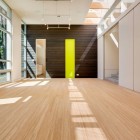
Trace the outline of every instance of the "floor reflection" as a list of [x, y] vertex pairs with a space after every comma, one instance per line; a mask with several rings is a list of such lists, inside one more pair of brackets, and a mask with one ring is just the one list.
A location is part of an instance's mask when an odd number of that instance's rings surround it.
[[78, 88], [74, 83], [72, 79], [69, 79], [69, 83], [68, 87], [69, 93], [69, 99], [71, 102], [71, 110], [72, 122], [74, 123], [75, 129], [75, 134], [76, 140], [107, 140], [107, 139], [103, 131], [99, 126], [95, 116], [94, 115], [85, 99], [82, 94], [79, 90]]

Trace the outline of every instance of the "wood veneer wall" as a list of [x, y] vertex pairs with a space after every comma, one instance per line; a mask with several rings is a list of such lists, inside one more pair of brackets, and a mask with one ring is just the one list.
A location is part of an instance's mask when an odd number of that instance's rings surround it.
[[35, 65], [36, 62], [32, 60], [34, 59], [35, 61], [36, 49], [35, 45], [36, 39], [46, 39], [46, 69], [49, 75], [53, 78], [64, 78], [65, 76], [65, 39], [75, 39], [76, 41], [76, 59], [75, 57], [76, 65], [76, 76], [74, 77], [87, 78], [96, 78], [97, 76], [97, 33], [96, 26], [90, 25], [73, 25], [70, 30], [66, 29], [51, 29], [47, 30], [45, 25], [28, 25], [27, 28], [27, 65], [28, 77], [34, 77], [36, 72]]

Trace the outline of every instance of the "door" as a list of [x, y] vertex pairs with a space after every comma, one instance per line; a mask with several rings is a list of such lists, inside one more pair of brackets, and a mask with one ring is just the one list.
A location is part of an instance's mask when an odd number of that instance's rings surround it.
[[65, 42], [65, 78], [75, 78], [75, 39], [66, 39]]
[[46, 39], [36, 39], [36, 77], [39, 78], [46, 78]]

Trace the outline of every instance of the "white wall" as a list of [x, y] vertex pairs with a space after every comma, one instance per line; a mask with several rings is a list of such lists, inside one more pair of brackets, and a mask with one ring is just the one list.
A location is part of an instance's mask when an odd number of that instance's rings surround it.
[[118, 74], [119, 66], [119, 52], [118, 45], [117, 47], [110, 35], [111, 34], [113, 35], [116, 40], [117, 40], [118, 34], [117, 36], [118, 31], [118, 28], [116, 28], [117, 26], [115, 28], [115, 29], [110, 30], [107, 34], [106, 32], [105, 39], [105, 77], [108, 78], [106, 77], [111, 77], [111, 74]]
[[133, 77], [134, 79], [133, 74], [133, 11], [129, 12], [119, 23], [119, 85], [120, 85], [127, 88], [132, 89], [133, 89]]
[[104, 79], [104, 38], [102, 35], [102, 37], [98, 39], [98, 78], [100, 79]]
[[13, 10], [12, 12], [12, 27], [13, 25], [12, 30], [12, 81], [16, 81], [21, 79], [21, 20], [18, 16]]
[[[118, 20], [119, 24], [119, 85], [120, 85], [127, 88], [140, 92], [140, 17], [139, 19], [140, 13], [140, 4], [136, 5], [135, 5], [134, 9], [131, 9], [127, 15], [124, 15], [124, 17], [122, 19]], [[100, 59], [99, 58], [100, 56], [98, 56], [98, 62], [99, 63], [100, 63]], [[104, 53], [102, 52], [98, 52], [98, 55]], [[99, 42], [98, 45], [100, 45]], [[100, 69], [97, 70], [100, 71]], [[102, 38], [101, 36], [100, 38]], [[104, 47], [103, 45], [102, 47]], [[103, 51], [102, 49], [101, 51]], [[103, 61], [104, 63], [104, 60]]]
[[135, 91], [139, 91], [140, 93], [140, 3], [134, 10], [134, 89]]

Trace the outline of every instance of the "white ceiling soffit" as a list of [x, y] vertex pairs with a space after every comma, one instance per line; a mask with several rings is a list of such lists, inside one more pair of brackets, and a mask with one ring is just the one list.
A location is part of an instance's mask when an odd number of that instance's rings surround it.
[[[11, 8], [11, 9], [15, 10], [22, 19], [26, 24], [67, 24], [71, 23], [69, 24], [84, 24], [84, 21], [89, 9], [92, 2], [92, 0], [5, 0], [5, 1]], [[44, 15], [44, 18], [42, 19], [43, 16], [41, 15]], [[69, 17], [70, 14], [70, 19]]]

